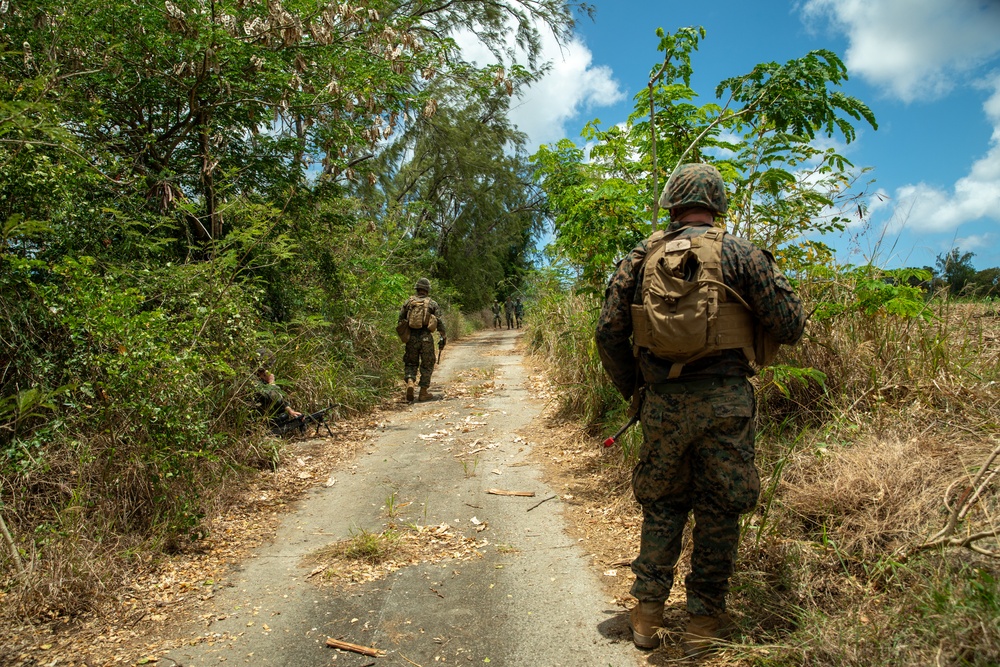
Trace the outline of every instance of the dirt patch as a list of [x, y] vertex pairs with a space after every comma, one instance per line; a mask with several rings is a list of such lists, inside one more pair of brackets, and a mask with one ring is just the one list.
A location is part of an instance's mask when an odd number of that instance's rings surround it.
[[306, 558], [306, 564], [314, 566], [307, 578], [322, 586], [342, 586], [379, 580], [404, 567], [424, 563], [436, 563], [444, 561], [466, 561], [483, 556], [479, 549], [487, 544], [458, 534], [447, 524], [433, 526], [410, 525], [403, 527], [391, 528], [377, 534], [363, 532], [350, 539], [335, 543], [324, 548]]

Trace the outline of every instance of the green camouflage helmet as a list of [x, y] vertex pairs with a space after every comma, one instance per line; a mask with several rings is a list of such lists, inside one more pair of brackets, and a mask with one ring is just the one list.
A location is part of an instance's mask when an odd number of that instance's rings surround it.
[[679, 166], [666, 183], [659, 201], [660, 206], [669, 210], [674, 208], [705, 207], [720, 215], [726, 214], [728, 206], [724, 182], [718, 170], [712, 165], [696, 163], [690, 163]]
[[416, 283], [415, 290], [420, 291], [425, 291], [429, 293], [431, 288], [430, 281], [426, 278], [420, 278]]

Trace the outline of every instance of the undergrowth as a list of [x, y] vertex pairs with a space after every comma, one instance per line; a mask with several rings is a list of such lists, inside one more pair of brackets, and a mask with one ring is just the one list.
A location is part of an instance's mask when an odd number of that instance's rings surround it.
[[[1000, 440], [998, 365], [1000, 354], [1000, 323], [987, 305], [938, 297], [927, 301], [918, 289], [892, 286], [861, 271], [832, 280], [801, 281], [799, 290], [813, 316], [799, 345], [782, 350], [775, 364], [754, 378], [758, 399], [757, 461], [763, 487], [757, 510], [743, 517], [743, 538], [729, 606], [744, 636], [716, 659], [719, 664], [762, 665], [991, 665], [1000, 663], [1000, 622], [997, 614], [998, 560], [962, 547], [924, 549], [925, 540], [947, 524], [949, 511], [971, 494], [970, 484]], [[561, 391], [562, 418], [576, 420], [594, 435], [607, 436], [623, 423], [626, 404], [603, 374], [593, 341], [600, 298], [552, 289], [541, 300], [542, 312], [530, 320], [530, 349], [548, 365]], [[990, 481], [958, 521], [957, 534], [984, 534], [973, 546], [993, 553], [1000, 548], [995, 533], [1000, 515], [996, 481]], [[615, 474], [623, 494], [630, 494], [628, 481], [641, 434], [637, 427], [625, 436]]]
[[[154, 565], [158, 554], [198, 548], [209, 516], [225, 508], [241, 479], [280, 464], [285, 445], [269, 435], [254, 405], [257, 366], [268, 365], [295, 408], [306, 412], [332, 406], [332, 420], [347, 418], [374, 407], [401, 378], [402, 347], [393, 333], [398, 311], [412, 287], [410, 278], [382, 271], [379, 281], [367, 277], [369, 257], [352, 262], [348, 252], [336, 268], [337, 299], [324, 298], [326, 286], [300, 278], [296, 290], [274, 291], [264, 279], [251, 277], [238, 248], [213, 260], [136, 271], [133, 266], [85, 257], [49, 262], [0, 253], [0, 309], [9, 315], [0, 322], [0, 516], [5, 532], [0, 538], [0, 592], [4, 614], [16, 619], [70, 618], [99, 609], [127, 579]], [[452, 341], [473, 326], [451, 309], [449, 291], [436, 295], [445, 310]]]

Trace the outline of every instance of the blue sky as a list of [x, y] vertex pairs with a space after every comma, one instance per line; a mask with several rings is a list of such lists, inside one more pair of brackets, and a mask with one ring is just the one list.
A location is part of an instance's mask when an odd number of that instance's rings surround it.
[[670, 32], [685, 26], [703, 26], [708, 34], [693, 58], [694, 86], [704, 103], [714, 99], [714, 86], [724, 78], [747, 73], [757, 62], [786, 61], [821, 47], [835, 51], [846, 63], [851, 77], [843, 90], [870, 105], [880, 129], [861, 127], [857, 140], [843, 149], [857, 167], [872, 167], [873, 189], [884, 196], [872, 202], [868, 223], [853, 228], [845, 235], [823, 239], [838, 250], [839, 261], [859, 264], [871, 259], [886, 267], [934, 265], [935, 257], [955, 247], [976, 253], [972, 263], [979, 269], [1000, 266], [1000, 0], [801, 0], [796, 2], [728, 0], [700, 3], [671, 0], [590, 0], [597, 11], [594, 22], [582, 17], [574, 41], [560, 49], [550, 40], [546, 53], [553, 71], [520, 101], [513, 118], [536, 145], [567, 137], [582, 143], [579, 133], [586, 121], [599, 117], [605, 127], [624, 121], [633, 108], [632, 96], [646, 84], [650, 69], [661, 61], [655, 30], [658, 26]]

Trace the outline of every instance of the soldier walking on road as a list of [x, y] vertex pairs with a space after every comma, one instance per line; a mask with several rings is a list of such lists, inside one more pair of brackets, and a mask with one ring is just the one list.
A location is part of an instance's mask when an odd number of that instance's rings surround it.
[[514, 305], [511, 297], [509, 295], [504, 302], [504, 312], [507, 328], [510, 329], [514, 327]]
[[[755, 372], [750, 362], [766, 365], [779, 344], [793, 344], [801, 337], [806, 321], [801, 302], [768, 253], [714, 225], [728, 211], [725, 187], [719, 171], [707, 164], [687, 164], [680, 166], [664, 187], [659, 204], [670, 211], [671, 225], [642, 242], [621, 261], [609, 283], [595, 333], [602, 364], [622, 395], [640, 409], [644, 439], [633, 475], [633, 491], [644, 512], [639, 555], [631, 564], [635, 579], [631, 592], [639, 601], [628, 617], [634, 642], [639, 648], [655, 648], [660, 642], [657, 631], [663, 624], [664, 604], [669, 595], [689, 513], [694, 513], [692, 568], [685, 581], [689, 620], [681, 641], [685, 656], [694, 657], [708, 652], [735, 629], [726, 611], [726, 599], [738, 549], [740, 515], [754, 508], [761, 484], [754, 463], [755, 396], [748, 379]], [[719, 310], [707, 345], [704, 327], [697, 348], [676, 356], [680, 335], [666, 335], [682, 326], [669, 308], [654, 308], [667, 302], [648, 286], [669, 284], [684, 286], [696, 281], [717, 295]], [[675, 307], [690, 295], [679, 288]], [[638, 368], [632, 350], [638, 351]]]
[[493, 321], [494, 328], [500, 328], [501, 324], [501, 315], [502, 307], [498, 300], [495, 300], [492, 307]]
[[520, 297], [519, 296], [516, 300], [514, 307], [515, 312], [516, 324], [517, 328], [521, 328], [523, 318], [524, 314], [524, 307]]
[[435, 363], [433, 332], [438, 331], [440, 337], [438, 347], [442, 350], [446, 344], [446, 330], [439, 306], [429, 295], [431, 287], [428, 278], [420, 278], [415, 285], [415, 296], [411, 296], [403, 305], [398, 318], [397, 331], [405, 344], [404, 361], [404, 378], [406, 385], [406, 402], [413, 402], [415, 385], [418, 369], [420, 374], [418, 401], [425, 401], [430, 399], [429, 387]]

